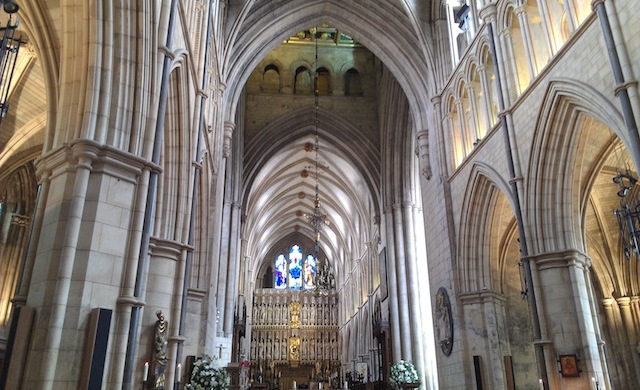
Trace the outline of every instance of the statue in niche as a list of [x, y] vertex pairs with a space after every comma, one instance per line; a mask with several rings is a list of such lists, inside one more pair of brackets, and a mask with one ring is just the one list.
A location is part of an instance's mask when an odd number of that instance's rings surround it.
[[264, 304], [261, 304], [260, 311], [260, 320], [259, 322], [260, 324], [264, 324], [266, 321], [266, 308]]
[[300, 338], [297, 336], [292, 336], [289, 340], [289, 359], [292, 361], [299, 361], [300, 359]]
[[153, 367], [154, 379], [154, 389], [165, 389], [165, 372], [168, 359], [167, 354], [168, 330], [168, 323], [165, 319], [162, 311], [158, 310], [156, 313], [157, 319], [155, 326], [154, 339]]
[[316, 311], [315, 306], [312, 302], [310, 309], [310, 324], [314, 325], [315, 323]]
[[261, 338], [259, 342], [258, 353], [259, 357], [258, 355], [259, 360], [264, 358], [264, 351], [265, 343], [263, 338]]
[[314, 338], [311, 338], [309, 344], [309, 359], [312, 360], [316, 358], [315, 353], [316, 349], [315, 340]]
[[334, 338], [332, 338], [331, 343], [331, 359], [333, 360], [337, 360], [337, 350], [336, 339]]
[[290, 313], [290, 327], [293, 328], [300, 328], [300, 303], [299, 301], [295, 301], [290, 303], [289, 307]]
[[436, 295], [436, 303], [435, 307], [436, 315], [436, 331], [437, 341], [441, 348], [441, 349], [446, 356], [450, 355], [452, 351], [453, 339], [453, 323], [450, 303], [446, 289], [441, 286]]
[[302, 339], [301, 350], [301, 356], [302, 360], [306, 360], [307, 358], [309, 346], [308, 345], [307, 339], [303, 337]]
[[270, 337], [267, 341], [266, 346], [266, 359], [269, 360], [271, 359], [272, 355], [272, 343]]
[[281, 352], [280, 351], [281, 357], [281, 359], [286, 360], [287, 358], [287, 351], [286, 340], [283, 335], [280, 346]]

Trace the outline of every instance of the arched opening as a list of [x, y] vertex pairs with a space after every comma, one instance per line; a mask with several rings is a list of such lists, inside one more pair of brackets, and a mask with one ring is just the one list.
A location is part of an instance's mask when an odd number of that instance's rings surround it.
[[277, 66], [273, 64], [269, 64], [264, 68], [262, 88], [264, 92], [278, 93], [280, 89], [280, 72]]
[[311, 94], [312, 83], [309, 71], [306, 67], [301, 66], [295, 70], [294, 79], [294, 94]]
[[351, 68], [345, 74], [345, 96], [358, 96], [363, 94], [359, 72], [355, 69]]

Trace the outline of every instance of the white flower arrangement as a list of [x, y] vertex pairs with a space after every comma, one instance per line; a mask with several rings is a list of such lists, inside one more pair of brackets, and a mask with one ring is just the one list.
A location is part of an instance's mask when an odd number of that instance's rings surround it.
[[391, 368], [390, 380], [392, 385], [395, 387], [402, 387], [403, 384], [413, 383], [419, 383], [418, 373], [413, 363], [409, 361], [400, 360], [398, 363], [394, 364]]
[[225, 368], [220, 366], [215, 358], [208, 355], [206, 355], [194, 363], [191, 377], [189, 382], [185, 387], [186, 390], [228, 390], [229, 386], [229, 377]]

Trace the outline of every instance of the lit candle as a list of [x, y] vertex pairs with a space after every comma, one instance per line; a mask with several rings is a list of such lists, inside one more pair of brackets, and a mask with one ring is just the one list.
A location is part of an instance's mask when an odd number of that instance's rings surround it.
[[542, 379], [539, 379], [539, 382], [540, 390], [544, 390], [544, 384]]
[[322, 390], [322, 382], [319, 382], [319, 390]]
[[348, 382], [346, 381], [344, 381], [344, 389], [348, 389]]
[[143, 377], [143, 380], [146, 382], [148, 378], [149, 364], [148, 360], [147, 362], [145, 362]]
[[292, 387], [294, 390], [297, 389], [297, 385], [295, 379], [293, 382], [293, 386]]
[[181, 382], [181, 365], [180, 362], [177, 366], [177, 373], [176, 375], [178, 382]]

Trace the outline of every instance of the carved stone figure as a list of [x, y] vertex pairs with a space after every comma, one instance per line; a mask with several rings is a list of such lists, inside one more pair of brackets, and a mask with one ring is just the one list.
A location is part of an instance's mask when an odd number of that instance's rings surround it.
[[155, 313], [158, 319], [156, 322], [154, 337], [154, 352], [153, 356], [154, 376], [154, 389], [165, 389], [165, 374], [168, 357], [167, 356], [168, 325], [168, 323], [165, 319], [163, 314], [160, 310]]

